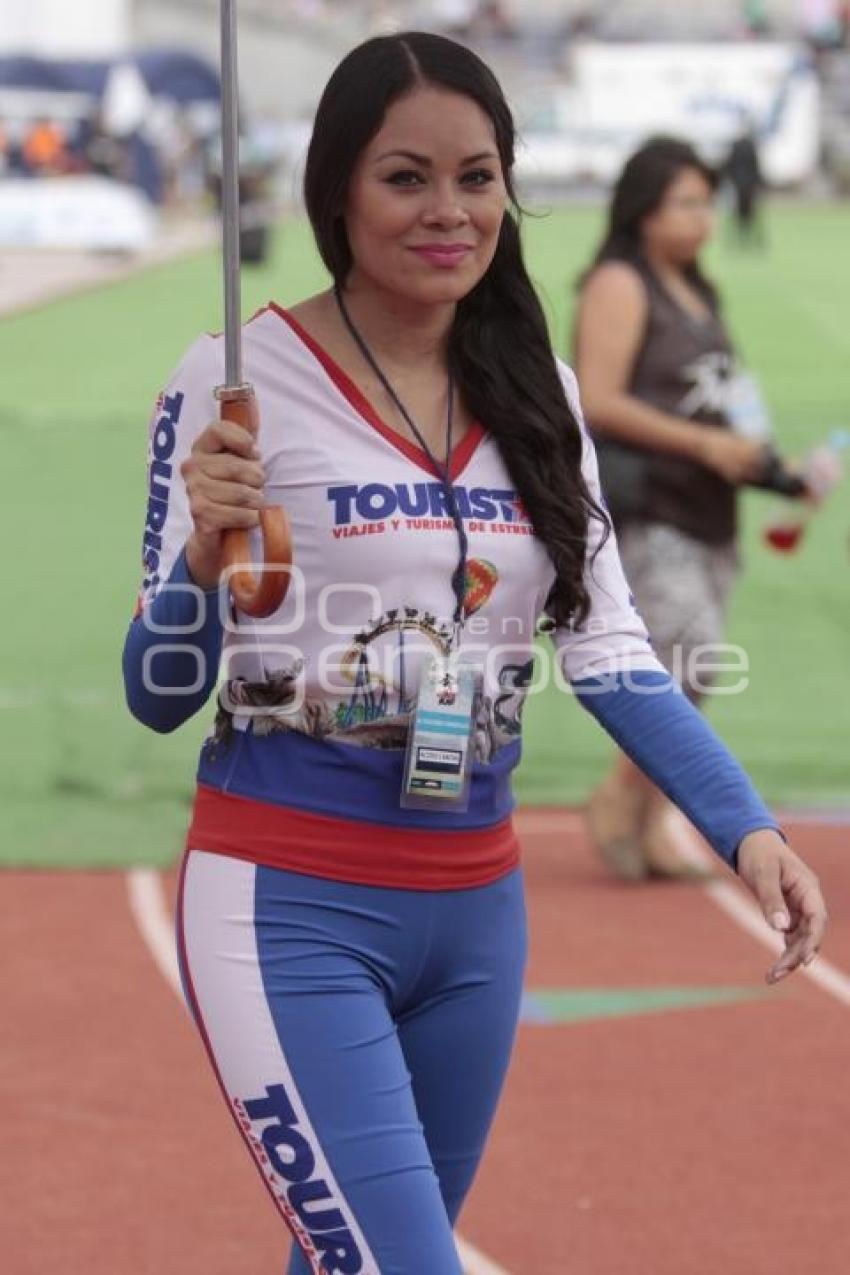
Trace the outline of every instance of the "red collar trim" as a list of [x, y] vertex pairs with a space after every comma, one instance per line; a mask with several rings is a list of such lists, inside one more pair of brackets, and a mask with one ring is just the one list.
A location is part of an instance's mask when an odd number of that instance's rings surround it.
[[[320, 363], [331, 380], [360, 416], [386, 440], [408, 459], [430, 474], [440, 477], [424, 450], [398, 433], [384, 422], [358, 388], [324, 348], [306, 331], [294, 316], [274, 302], [270, 302], [268, 308], [285, 322]], [[464, 437], [452, 450], [450, 465], [450, 477], [455, 481], [466, 467], [480, 442], [485, 438], [486, 432], [478, 422], [473, 422]]]

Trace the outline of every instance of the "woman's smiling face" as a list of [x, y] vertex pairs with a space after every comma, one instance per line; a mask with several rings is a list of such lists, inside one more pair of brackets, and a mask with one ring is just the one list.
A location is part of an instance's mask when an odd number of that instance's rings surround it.
[[472, 290], [486, 272], [495, 254], [501, 224], [507, 205], [507, 193], [492, 120], [472, 98], [424, 84], [394, 102], [388, 109], [381, 127], [358, 159], [349, 187], [345, 210], [346, 229], [353, 260], [351, 283], [358, 277], [404, 299], [425, 304], [456, 302]]

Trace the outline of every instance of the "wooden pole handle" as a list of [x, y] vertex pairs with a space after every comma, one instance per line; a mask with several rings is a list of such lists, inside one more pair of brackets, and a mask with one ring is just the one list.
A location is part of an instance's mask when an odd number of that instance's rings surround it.
[[[256, 618], [266, 617], [274, 613], [284, 601], [291, 577], [292, 551], [291, 529], [285, 510], [279, 506], [266, 506], [259, 511], [263, 545], [263, 568], [258, 577], [255, 571], [250, 550], [250, 533], [247, 529], [231, 528], [224, 532], [223, 542], [225, 566], [229, 569], [229, 589], [236, 606], [246, 614]], [[250, 384], [236, 387], [221, 387], [215, 391], [221, 405], [221, 418], [243, 426], [256, 438], [259, 431], [259, 416], [256, 396]]]

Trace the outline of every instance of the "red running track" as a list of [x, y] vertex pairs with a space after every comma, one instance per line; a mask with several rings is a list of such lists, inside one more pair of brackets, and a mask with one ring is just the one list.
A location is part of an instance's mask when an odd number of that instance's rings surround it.
[[[844, 1083], [850, 1035], [850, 1009], [799, 975], [785, 986], [739, 1003], [523, 1029], [487, 1157], [462, 1220], [463, 1235], [513, 1275], [845, 1275], [850, 1266], [850, 1211], [847, 1207], [850, 1100]], [[5, 1028], [0, 1064], [4, 1151], [0, 1164], [0, 1265], [9, 1275], [283, 1275], [286, 1243], [282, 1228], [232, 1127], [187, 1015], [158, 971], [131, 918], [123, 874], [9, 873], [4, 874], [0, 920], [0, 1000]], [[770, 953], [732, 923], [700, 888], [676, 886], [620, 886], [593, 862], [575, 816], [528, 813], [522, 817], [532, 931], [531, 988], [751, 987], [758, 992]], [[833, 917], [826, 956], [850, 972], [850, 875], [846, 830], [810, 825], [794, 827], [794, 841], [822, 877]]]

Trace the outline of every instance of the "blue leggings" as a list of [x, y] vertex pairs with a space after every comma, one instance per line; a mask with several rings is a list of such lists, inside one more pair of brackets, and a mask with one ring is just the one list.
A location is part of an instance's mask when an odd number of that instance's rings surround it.
[[184, 863], [178, 911], [178, 936], [186, 992], [226, 1099], [270, 1193], [296, 1239], [287, 1275], [462, 1275], [451, 1231], [478, 1165], [505, 1076], [516, 1028], [526, 952], [525, 909], [520, 871], [482, 887], [438, 893], [353, 885], [269, 868], [221, 855], [190, 851]]

